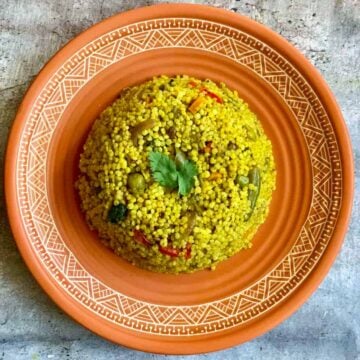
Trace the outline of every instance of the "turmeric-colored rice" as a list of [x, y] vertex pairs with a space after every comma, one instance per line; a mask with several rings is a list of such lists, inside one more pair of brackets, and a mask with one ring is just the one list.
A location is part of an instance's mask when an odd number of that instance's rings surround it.
[[[82, 209], [90, 226], [97, 231], [101, 239], [119, 255], [135, 265], [154, 271], [176, 273], [215, 268], [217, 264], [242, 250], [250, 247], [253, 236], [266, 217], [275, 185], [275, 167], [271, 145], [255, 115], [238, 95], [223, 84], [218, 85], [209, 80], [202, 81], [188, 76], [179, 76], [172, 78], [161, 76], [143, 84], [124, 90], [119, 98], [101, 114], [95, 122], [85, 143], [80, 159], [80, 174], [76, 185], [80, 196]], [[188, 195], [180, 195], [178, 190], [165, 187], [155, 180], [149, 162], [149, 155], [154, 152], [174, 159], [180, 151], [198, 170]], [[119, 219], [110, 217], [115, 214], [114, 210], [123, 210]], [[135, 180], [136, 189], [131, 188]]]

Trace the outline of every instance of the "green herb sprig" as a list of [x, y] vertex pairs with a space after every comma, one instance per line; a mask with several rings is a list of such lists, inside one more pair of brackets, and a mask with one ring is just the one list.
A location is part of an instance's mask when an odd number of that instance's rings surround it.
[[159, 152], [150, 152], [149, 157], [150, 166], [153, 178], [162, 186], [172, 189], [178, 189], [179, 193], [184, 196], [188, 195], [193, 187], [195, 182], [194, 178], [198, 173], [196, 166], [193, 162], [184, 158], [180, 161], [176, 162], [166, 155]]

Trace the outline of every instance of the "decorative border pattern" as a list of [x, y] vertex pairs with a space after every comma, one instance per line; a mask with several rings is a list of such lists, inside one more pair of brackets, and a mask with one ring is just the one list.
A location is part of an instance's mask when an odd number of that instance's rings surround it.
[[[144, 21], [120, 28], [98, 38], [81, 49], [59, 68], [38, 97], [26, 122], [17, 159], [17, 195], [24, 226], [34, 251], [46, 269], [71, 297], [98, 315], [123, 327], [151, 334], [171, 336], [197, 335], [218, 332], [246, 322], [266, 312], [285, 298], [304, 280], [317, 263], [331, 238], [341, 205], [342, 189], [342, 169], [336, 137], [329, 119], [317, 95], [297, 70], [284, 58], [266, 44], [249, 35], [234, 28], [204, 20], [184, 18], [169, 18]], [[195, 48], [230, 58], [252, 70], [275, 89], [294, 113], [304, 134], [311, 160], [313, 175], [313, 202], [307, 219], [292, 249], [274, 269], [256, 283], [238, 293], [216, 301], [193, 306], [164, 306], [140, 301], [115, 291], [87, 273], [63, 241], [52, 218], [45, 188], [47, 150], [58, 121], [67, 105], [81, 88], [96, 75], [114, 63], [134, 54], [155, 49], [174, 48]]]

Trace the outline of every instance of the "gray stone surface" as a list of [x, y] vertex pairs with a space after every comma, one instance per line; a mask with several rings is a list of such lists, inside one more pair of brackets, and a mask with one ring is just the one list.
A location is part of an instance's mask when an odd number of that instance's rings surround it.
[[[342, 250], [329, 274], [318, 290], [297, 313], [272, 331], [246, 344], [224, 351], [206, 355], [191, 356], [186, 359], [342, 359], [351, 360], [360, 358], [360, 289], [359, 285], [360, 261], [360, 119], [360, 4], [358, 0], [260, 0], [218, 1], [192, 1], [211, 4], [239, 12], [267, 25], [285, 37], [305, 54], [321, 72], [334, 92], [342, 109], [353, 143], [357, 171], [356, 180], [356, 193], [352, 221]], [[94, 335], [74, 322], [50, 301], [34, 280], [21, 259], [17, 250], [6, 219], [2, 198], [0, 204], [0, 359], [159, 359], [163, 357], [134, 351], [112, 344]], [[133, 7], [151, 4], [157, 1], [101, 0], [0, 0], [0, 155], [3, 159], [8, 132], [24, 92], [34, 77], [48, 59], [71, 38], [95, 23], [113, 14]], [[0, 174], [2, 178], [3, 170], [1, 165]]]

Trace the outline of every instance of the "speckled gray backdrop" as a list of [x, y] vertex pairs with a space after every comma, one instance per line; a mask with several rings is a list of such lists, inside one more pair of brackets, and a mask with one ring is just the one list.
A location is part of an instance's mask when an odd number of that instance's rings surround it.
[[[337, 97], [349, 129], [354, 147], [356, 167], [356, 193], [352, 221], [342, 250], [329, 274], [318, 290], [296, 314], [269, 333], [241, 346], [211, 354], [186, 357], [186, 359], [272, 359], [317, 359], [348, 360], [359, 359], [360, 339], [360, 193], [359, 174], [360, 162], [360, 2], [356, 0], [258, 0], [216, 1], [192, 1], [226, 8], [246, 15], [270, 27], [286, 38], [306, 55], [321, 72]], [[4, 205], [1, 198], [0, 208], [0, 359], [107, 359], [161, 359], [165, 357], [133, 351], [110, 343], [94, 335], [73, 321], [51, 302], [35, 281], [25, 266], [17, 250], [6, 219]], [[158, 1], [100, 0], [0, 0], [0, 154], [3, 159], [8, 132], [25, 90], [47, 60], [70, 39], [95, 23], [116, 13], [135, 7], [152, 4]], [[182, 358], [170, 356], [166, 359]], [[2, 178], [3, 170], [1, 165], [0, 170]]]

